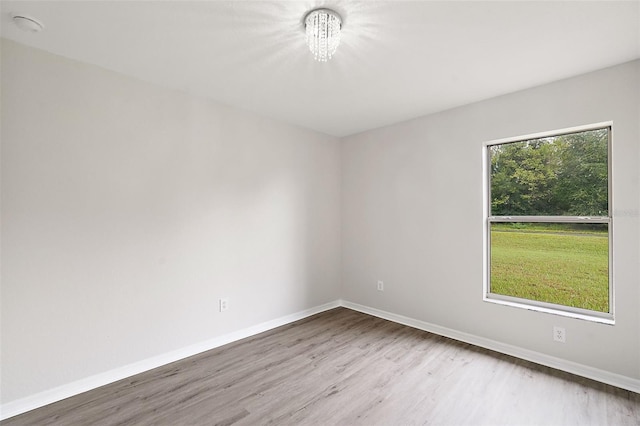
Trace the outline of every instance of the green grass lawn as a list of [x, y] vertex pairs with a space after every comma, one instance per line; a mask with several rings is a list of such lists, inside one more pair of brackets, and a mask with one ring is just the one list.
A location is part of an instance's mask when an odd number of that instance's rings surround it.
[[492, 227], [491, 236], [491, 292], [498, 294], [563, 305], [603, 312], [609, 312], [608, 291], [608, 240], [606, 232], [585, 233], [568, 230], [507, 230], [500, 224]]

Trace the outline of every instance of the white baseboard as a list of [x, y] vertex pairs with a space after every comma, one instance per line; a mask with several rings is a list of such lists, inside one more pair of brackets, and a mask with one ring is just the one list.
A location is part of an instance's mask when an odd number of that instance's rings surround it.
[[341, 305], [347, 308], [405, 325], [491, 350], [550, 367], [634, 392], [640, 393], [640, 380], [621, 375], [537, 352], [469, 334], [433, 324], [369, 307], [351, 302], [342, 300]]
[[338, 300], [230, 333], [196, 344], [95, 375], [17, 400], [9, 402], [0, 406], [0, 421], [23, 413], [146, 371], [243, 339], [310, 316], [340, 306], [429, 332], [557, 369], [635, 392], [640, 394], [640, 380], [628, 377], [576, 363], [518, 347], [491, 340], [411, 318], [343, 300]]
[[340, 300], [331, 302], [243, 329], [183, 348], [143, 360], [66, 384], [20, 399], [3, 404], [0, 408], [0, 421], [23, 413], [102, 386], [200, 353], [243, 339], [310, 316], [340, 306]]

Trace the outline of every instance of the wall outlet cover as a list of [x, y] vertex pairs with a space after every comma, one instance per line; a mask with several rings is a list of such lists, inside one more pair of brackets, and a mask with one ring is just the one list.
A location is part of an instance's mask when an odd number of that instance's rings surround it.
[[228, 310], [229, 306], [229, 300], [226, 298], [223, 298], [219, 299], [219, 311], [222, 312]]
[[557, 326], [553, 326], [553, 339], [558, 342], [565, 343], [566, 341], [566, 329], [562, 327]]

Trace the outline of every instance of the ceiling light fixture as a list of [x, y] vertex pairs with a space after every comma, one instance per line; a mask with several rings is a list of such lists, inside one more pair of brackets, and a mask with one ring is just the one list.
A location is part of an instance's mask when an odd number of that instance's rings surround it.
[[22, 30], [35, 33], [44, 30], [44, 25], [40, 21], [32, 17], [24, 15], [16, 15], [18, 14], [12, 16], [13, 21], [16, 26]]
[[311, 52], [313, 53], [315, 59], [321, 62], [325, 62], [333, 56], [340, 42], [342, 22], [341, 16], [333, 10], [321, 8], [312, 10], [305, 16], [304, 21], [307, 43]]

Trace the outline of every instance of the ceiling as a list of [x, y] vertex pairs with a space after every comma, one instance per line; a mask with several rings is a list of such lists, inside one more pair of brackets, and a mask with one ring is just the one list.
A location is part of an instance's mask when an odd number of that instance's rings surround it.
[[[640, 58], [640, 1], [339, 1], [50, 1], [0, 1], [2, 36], [37, 48], [99, 66], [140, 79], [207, 98], [299, 126], [340, 137]], [[343, 38], [335, 57], [327, 63], [316, 62], [306, 47], [301, 19], [308, 10], [318, 6], [334, 7], [343, 17]], [[11, 13], [29, 14], [45, 23], [45, 31], [36, 34], [23, 32], [11, 23]]]

